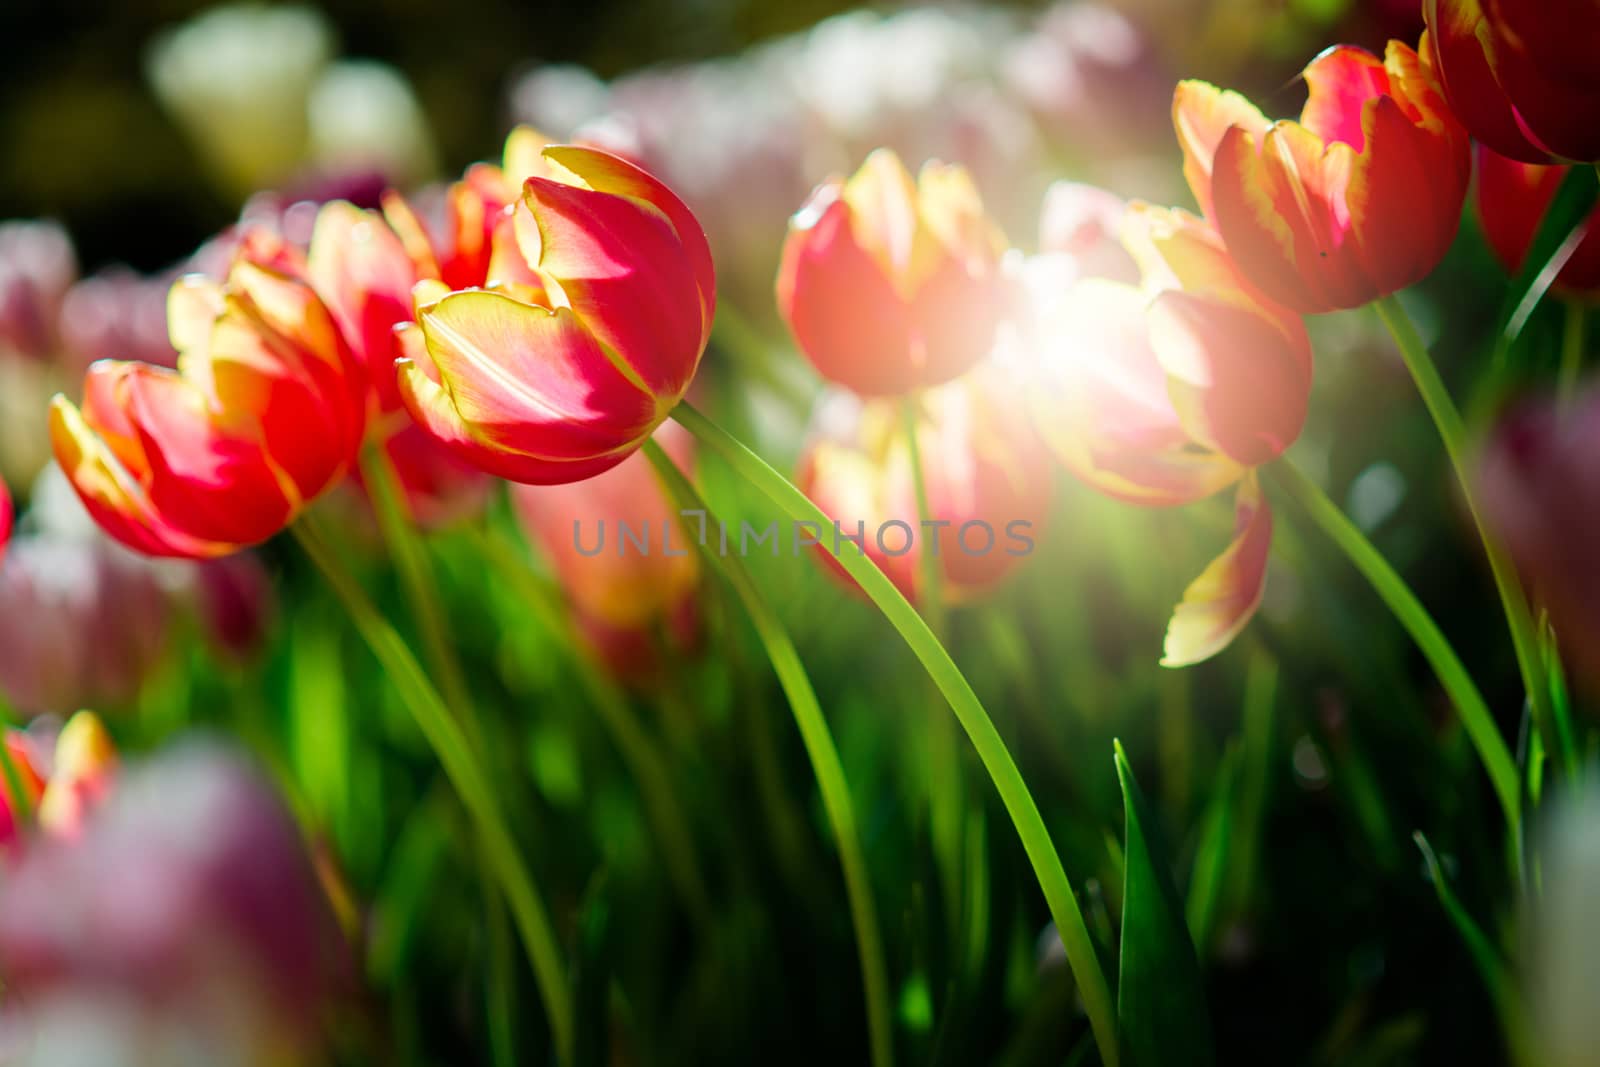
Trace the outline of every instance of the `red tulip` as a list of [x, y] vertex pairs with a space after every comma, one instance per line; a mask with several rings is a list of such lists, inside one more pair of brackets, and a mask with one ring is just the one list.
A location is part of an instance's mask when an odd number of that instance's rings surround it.
[[[918, 399], [917, 440], [926, 486], [930, 528], [922, 525], [900, 404], [884, 400], [859, 402], [839, 394], [823, 411], [824, 430], [809, 442], [801, 458], [795, 484], [839, 524], [816, 535], [824, 544], [835, 540], [844, 551], [854, 551], [843, 537], [860, 535], [859, 546], [913, 602], [923, 597], [923, 554], [930, 551], [938, 560], [945, 598], [953, 603], [974, 599], [1000, 582], [1033, 550], [1049, 512], [1053, 481], [1046, 452], [1026, 421], [1015, 416], [1021, 401], [1007, 372], [987, 363], [958, 380], [923, 394]], [[852, 588], [854, 583], [825, 548], [818, 551], [831, 572]]]
[[1003, 313], [1003, 287], [998, 264], [1005, 240], [986, 216], [974, 185], [963, 168], [928, 162], [915, 182], [893, 151], [879, 148], [848, 181], [833, 179], [818, 187], [791, 223], [777, 282], [778, 306], [802, 351], [824, 378], [866, 396], [898, 395], [955, 379], [988, 354]]
[[1103, 279], [1082, 280], [1063, 294], [1043, 294], [1026, 338], [1039, 354], [1039, 379], [1030, 394], [1037, 427], [1063, 463], [1089, 485], [1118, 499], [1153, 506], [1185, 504], [1236, 485], [1237, 526], [1233, 542], [1188, 589], [1169, 626], [1163, 662], [1171, 667], [1197, 662], [1223, 649], [1249, 620], [1260, 600], [1272, 522], [1252, 469], [1279, 456], [1297, 437], [1305, 418], [1311, 381], [1311, 348], [1299, 317], [1258, 295], [1236, 271], [1214, 232], [1200, 220], [1181, 211], [1139, 207], [1129, 219], [1129, 245], [1144, 270], [1144, 289]]
[[224, 284], [192, 276], [174, 285], [169, 306], [169, 330], [181, 355], [179, 371], [136, 363], [100, 361], [86, 375], [82, 410], [59, 395], [51, 406], [51, 435], [57, 458], [95, 520], [117, 539], [147, 554], [199, 558], [221, 556], [271, 537], [346, 473], [364, 434], [366, 399], [364, 379], [332, 316], [303, 277], [303, 265], [292, 250], [259, 232], [244, 243]]
[[1595, 0], [1424, 0], [1428, 47], [1452, 108], [1473, 136], [1501, 154], [1523, 162], [1544, 163], [1556, 158], [1584, 162], [1600, 160], [1600, 6]]
[[[1502, 155], [1487, 146], [1479, 144], [1476, 204], [1486, 239], [1508, 273], [1516, 274], [1522, 267], [1542, 223], [1566, 174], [1567, 167], [1524, 163]], [[1569, 296], [1600, 296], [1600, 208], [1596, 208], [1587, 219], [1588, 231], [1554, 281], [1552, 289]]]
[[1173, 116], [1185, 157], [1185, 175], [1204, 213], [1213, 221], [1244, 276], [1277, 302], [1306, 314], [1358, 307], [1417, 282], [1433, 270], [1454, 238], [1471, 170], [1467, 136], [1449, 110], [1428, 62], [1402, 43], [1391, 41], [1383, 60], [1359, 48], [1339, 46], [1320, 54], [1303, 72], [1311, 93], [1299, 121], [1271, 122], [1244, 97], [1192, 80], [1178, 85]]
[[81, 711], [70, 718], [56, 737], [49, 775], [38, 804], [37, 813], [40, 826], [45, 832], [61, 837], [75, 838], [81, 835], [87, 815], [104, 800], [112, 786], [119, 760], [115, 745], [100, 719], [91, 712]]
[[508, 222], [498, 229], [491, 262], [492, 289], [447, 292], [439, 285], [418, 288], [420, 330], [401, 331], [408, 356], [398, 363], [401, 399], [418, 424], [468, 462], [494, 475], [523, 483], [548, 484], [581, 480], [616, 465], [637, 449], [679, 402], [698, 368], [714, 312], [715, 282], [709, 247], [694, 216], [671, 191], [649, 174], [607, 153], [584, 147], [551, 146], [541, 154], [553, 177], [530, 176]]
[[[100, 719], [93, 712], [81, 711], [73, 715], [53, 738], [37, 736], [37, 731], [6, 730], [3, 743], [24, 798], [36, 818], [39, 829], [49, 836], [71, 839], [80, 835], [86, 815], [101, 803], [112, 786], [118, 760], [115, 746]], [[0, 847], [12, 854], [19, 852], [23, 839], [23, 827], [13, 807], [10, 783], [0, 782]]]
[[[604, 473], [581, 482], [548, 486], [514, 485], [511, 499], [524, 529], [551, 563], [571, 605], [578, 628], [599, 657], [617, 676], [641, 682], [657, 671], [663, 634], [671, 648], [692, 644], [698, 627], [696, 596], [700, 574], [699, 550], [693, 539], [701, 532], [691, 523], [686, 525], [660, 486], [647, 458], [636, 453]], [[667, 423], [654, 436], [681, 469], [692, 466], [693, 438], [674, 423]]]

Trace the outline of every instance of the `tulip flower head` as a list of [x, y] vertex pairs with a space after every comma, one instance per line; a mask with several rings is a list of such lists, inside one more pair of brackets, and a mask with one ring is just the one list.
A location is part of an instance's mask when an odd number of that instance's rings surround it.
[[[955, 604], [980, 597], [1008, 576], [1034, 548], [1048, 517], [1054, 484], [1048, 454], [1026, 421], [1015, 416], [1022, 402], [1006, 369], [986, 363], [956, 381], [921, 394], [917, 401], [917, 443], [927, 494], [929, 526], [922, 526], [903, 414], [898, 403], [886, 400], [860, 401], [839, 392], [823, 403], [819, 429], [803, 451], [795, 484], [839, 524], [841, 550], [855, 551], [842, 535], [860, 536], [860, 547], [913, 602], [925, 598], [923, 560], [927, 552], [937, 558], [944, 598]], [[855, 584], [827, 549], [818, 548], [827, 570], [853, 589]], [[835, 538], [831, 528], [819, 536], [825, 541]]]
[[[74, 839], [83, 831], [85, 819], [106, 799], [114, 782], [118, 760], [116, 748], [100, 719], [93, 712], [81, 711], [73, 715], [52, 739], [32, 731], [7, 730], [3, 740], [17, 786], [40, 831], [51, 838]], [[12, 782], [0, 782], [0, 847], [12, 855], [22, 851], [24, 824], [13, 804]]]
[[1547, 163], [1559, 158], [1583, 163], [1600, 160], [1600, 74], [1595, 61], [1600, 52], [1600, 6], [1593, 0], [1423, 0], [1430, 55], [1451, 106], [1473, 137], [1501, 154], [1527, 163]]
[[[647, 458], [636, 454], [597, 476], [581, 482], [548, 486], [514, 485], [511, 500], [525, 532], [549, 560], [571, 606], [578, 630], [604, 665], [625, 681], [645, 682], [657, 672], [662, 644], [680, 649], [693, 643], [698, 633], [697, 595], [701, 572], [699, 550], [693, 543], [698, 531], [684, 524], [660, 485]], [[673, 422], [658, 429], [654, 438], [680, 468], [687, 472], [693, 461], [693, 438]]]
[[[1497, 258], [1509, 273], [1516, 274], [1521, 268], [1566, 174], [1567, 167], [1526, 163], [1502, 155], [1486, 145], [1477, 146], [1478, 177], [1475, 200], [1484, 235]], [[1552, 283], [1551, 290], [1568, 297], [1600, 298], [1600, 207], [1589, 215], [1586, 233]]]
[[419, 425], [463, 459], [490, 474], [533, 485], [578, 481], [617, 465], [640, 446], [682, 398], [698, 367], [709, 334], [715, 303], [715, 276], [705, 235], [689, 209], [655, 177], [609, 153], [581, 146], [550, 146], [539, 155], [550, 176], [529, 176], [491, 254], [490, 288], [447, 292], [448, 281], [418, 288], [418, 331], [401, 331], [408, 354], [397, 363], [401, 400]]
[[1273, 522], [1253, 470], [1281, 454], [1298, 436], [1306, 414], [1311, 380], [1310, 341], [1298, 316], [1260, 295], [1236, 271], [1215, 233], [1201, 220], [1184, 212], [1140, 206], [1131, 210], [1126, 238], [1145, 274], [1142, 288], [1095, 277], [1080, 281], [1064, 293], [1035, 294], [1031, 340], [1039, 359], [1039, 386], [1030, 393], [1035, 424], [1060, 460], [1088, 485], [1118, 499], [1149, 506], [1184, 505], [1235, 486], [1236, 533], [1228, 548], [1189, 586], [1168, 627], [1163, 664], [1190, 665], [1221, 651], [1248, 622], [1260, 601]]
[[986, 216], [975, 186], [961, 167], [929, 162], [914, 181], [894, 152], [879, 148], [849, 180], [832, 179], [819, 187], [791, 222], [777, 282], [778, 307], [802, 351], [824, 378], [864, 396], [893, 396], [951, 381], [989, 354], [1004, 311], [1004, 289], [999, 265], [1006, 242]]
[[1382, 60], [1358, 47], [1338, 46], [1319, 55], [1303, 72], [1311, 94], [1299, 120], [1271, 122], [1244, 97], [1195, 80], [1180, 83], [1174, 99], [1174, 119], [1185, 160], [1185, 176], [1205, 215], [1214, 223], [1243, 276], [1275, 302], [1306, 314], [1358, 307], [1417, 282], [1433, 270], [1454, 238], [1470, 174], [1468, 137], [1450, 111], [1428, 61], [1401, 42], [1391, 41]]
[[51, 408], [51, 437], [57, 458], [94, 519], [113, 537], [146, 554], [195, 558], [219, 557], [273, 536], [346, 473], [362, 440], [366, 419], [366, 383], [331, 314], [304, 278], [298, 253], [258, 231], [243, 244], [223, 284], [190, 275], [173, 285], [169, 306], [169, 331], [180, 354], [178, 371], [137, 363], [100, 361], [86, 375], [82, 409], [58, 395]]

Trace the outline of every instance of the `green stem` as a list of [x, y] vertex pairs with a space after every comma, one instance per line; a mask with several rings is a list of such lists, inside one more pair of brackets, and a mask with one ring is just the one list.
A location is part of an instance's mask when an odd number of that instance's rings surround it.
[[1576, 390], [1582, 367], [1585, 343], [1586, 323], [1586, 308], [1579, 300], [1569, 300], [1565, 306], [1565, 315], [1560, 364], [1557, 387], [1559, 400], [1563, 407], [1569, 405]]
[[[960, 930], [961, 919], [963, 802], [961, 764], [954, 722], [941, 716], [927, 729], [931, 833], [944, 887], [947, 918], [952, 935]], [[936, 527], [929, 533], [933, 515], [919, 440], [919, 395], [909, 394], [901, 402], [902, 430], [912, 475], [918, 522], [917, 538], [922, 539], [918, 559], [918, 603], [923, 617], [936, 637], [947, 637], [942, 566], [937, 552], [941, 546]]]
[[401, 487], [391, 460], [381, 447], [369, 446], [362, 455], [361, 468], [383, 539], [399, 574], [406, 597], [422, 640], [430, 676], [437, 679], [445, 704], [459, 718], [476, 750], [483, 753], [484, 741], [444, 613], [427, 553], [406, 511]]
[[1360, 570], [1422, 651], [1456, 707], [1460, 718], [1482, 761], [1515, 837], [1521, 833], [1520, 795], [1516, 765], [1482, 695], [1435, 621], [1403, 580], [1352, 521], [1347, 518], [1319, 486], [1285, 458], [1272, 467], [1268, 474], [1279, 488], [1296, 499], [1298, 503]]
[[376, 656], [430, 744], [474, 822], [526, 948], [560, 1057], [569, 1063], [572, 1044], [572, 1017], [570, 996], [554, 930], [534, 882], [519, 853], [505, 815], [467, 739], [406, 643], [352, 578], [307, 516], [290, 529], [344, 606], [353, 624]]
[[603, 673], [574, 630], [559, 591], [540, 579], [505, 535], [475, 528], [480, 550], [515, 591], [521, 603], [533, 612], [543, 627], [566, 645], [570, 662], [588, 702], [600, 718], [639, 789], [648, 820], [653, 824], [668, 872], [695, 921], [707, 930], [713, 923], [713, 912], [706, 882], [698, 862], [692, 833], [660, 751], [634, 712], [626, 695]]
[[[1120, 1062], [1114, 1008], [1106, 979], [1067, 874], [1040, 812], [1004, 742], [972, 688], [928, 626], [883, 573], [861, 552], [841, 552], [829, 545], [837, 559], [907, 643], [942, 692], [972, 742], [1011, 817], [1044, 894], [1088, 1014], [1104, 1065], [1114, 1067]], [[717, 453], [743, 477], [795, 521], [813, 524], [820, 531], [833, 523], [819, 508], [767, 463], [687, 403], [680, 403], [672, 416]]]
[[[796, 649], [780, 621], [737, 556], [720, 556], [703, 543], [707, 560], [719, 571], [739, 596], [766, 651], [790, 705], [818, 783], [824, 806], [837, 840], [857, 940], [867, 1008], [873, 1067], [889, 1067], [893, 1060], [892, 1029], [888, 976], [883, 943], [859, 829], [842, 763], [827, 722]], [[710, 520], [711, 511], [690, 482], [654, 440], [646, 440], [644, 450], [671, 498], [684, 510], [701, 512]]]
[[1530, 609], [1508, 555], [1483, 520], [1468, 464], [1466, 433], [1462, 418], [1426, 348], [1396, 295], [1391, 294], [1376, 301], [1374, 306], [1392, 334], [1441, 437], [1483, 547], [1505, 613], [1523, 686], [1537, 726], [1550, 753], [1562, 752], [1554, 735], [1550, 697], [1541, 669], [1538, 645]]

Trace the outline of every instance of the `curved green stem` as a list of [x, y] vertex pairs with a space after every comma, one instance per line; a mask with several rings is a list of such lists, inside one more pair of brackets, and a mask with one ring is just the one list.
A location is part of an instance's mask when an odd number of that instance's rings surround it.
[[667, 869], [695, 921], [705, 928], [711, 926], [713, 914], [707, 884], [700, 867], [688, 821], [675, 793], [668, 767], [622, 691], [599, 669], [592, 656], [581, 645], [558, 591], [540, 579], [506, 536], [474, 527], [480, 550], [549, 632], [557, 636], [567, 648], [571, 664], [590, 706], [596, 711], [640, 791], [648, 820], [653, 824]]
[[[788, 634], [737, 556], [724, 557], [708, 550], [703, 554], [737, 592], [760, 638], [787, 697], [817, 779], [820, 793], [837, 841], [857, 940], [867, 1006], [872, 1062], [875, 1067], [889, 1067], [893, 1060], [892, 1031], [888, 976], [883, 943], [864, 850], [842, 762], [809, 678]], [[665, 488], [681, 509], [711, 515], [707, 505], [681, 471], [653, 440], [646, 440], [644, 450]]]
[[1541, 670], [1539, 650], [1531, 612], [1508, 555], [1483, 520], [1468, 465], [1466, 433], [1462, 418], [1417, 331], [1396, 296], [1392, 294], [1376, 301], [1374, 306], [1392, 334], [1441, 437], [1482, 544], [1505, 613], [1523, 686], [1548, 752], [1562, 752], [1554, 732], [1550, 695]]
[[[972, 742], [1016, 828], [1045, 897], [1088, 1014], [1104, 1065], [1114, 1067], [1120, 1062], [1114, 1008], [1106, 979], [1067, 874], [1040, 812], [999, 732], [964, 676], [921, 617], [874, 563], [859, 552], [841, 552], [831, 544], [835, 557], [907, 643], [942, 692]], [[796, 522], [812, 523], [818, 530], [829, 528], [833, 523], [819, 508], [767, 463], [687, 403], [680, 403], [672, 415]]]
[[1426, 657], [1455, 706], [1487, 772], [1515, 837], [1521, 832], [1520, 795], [1516, 765], [1485, 700], [1441, 630], [1405, 582], [1364, 535], [1315, 482], [1284, 458], [1267, 471], [1273, 482], [1299, 504], [1364, 575]]
[[353, 579], [306, 516], [290, 529], [323, 575], [406, 704], [472, 818], [523, 941], [561, 1059], [570, 1061], [572, 1018], [570, 996], [554, 930], [531, 875], [523, 861], [495, 793], [462, 730], [405, 642]]

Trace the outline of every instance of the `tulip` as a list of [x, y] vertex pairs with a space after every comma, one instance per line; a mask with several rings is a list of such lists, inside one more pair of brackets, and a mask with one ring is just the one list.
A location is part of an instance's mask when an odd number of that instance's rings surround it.
[[791, 223], [777, 282], [777, 304], [799, 347], [824, 378], [866, 396], [893, 396], [952, 381], [989, 353], [1003, 314], [1004, 292], [999, 262], [1005, 241], [985, 215], [975, 186], [962, 168], [929, 162], [915, 182], [893, 151], [879, 149], [846, 181], [834, 179], [820, 185]]
[[1038, 385], [1030, 394], [1035, 422], [1057, 457], [1085, 483], [1113, 497], [1146, 506], [1180, 506], [1235, 486], [1236, 534], [1227, 549], [1189, 586], [1168, 627], [1163, 662], [1167, 666], [1191, 665], [1219, 652], [1245, 627], [1261, 600], [1273, 521], [1253, 469], [1276, 458], [1297, 438], [1306, 415], [1311, 379], [1311, 348], [1300, 318], [1262, 296], [1236, 271], [1215, 233], [1201, 220], [1182, 211], [1137, 207], [1129, 217], [1127, 241], [1143, 270], [1143, 288], [1098, 278], [1082, 280], [1063, 293], [1034, 294], [1027, 338], [1038, 354]]
[[1383, 59], [1348, 45], [1332, 48], [1315, 59], [1303, 72], [1311, 94], [1299, 121], [1271, 122], [1242, 96], [1193, 80], [1178, 85], [1173, 116], [1185, 158], [1185, 175], [1205, 215], [1213, 221], [1244, 276], [1274, 301], [1306, 314], [1359, 307], [1422, 280], [1439, 263], [1456, 233], [1470, 174], [1468, 138], [1446, 105], [1429, 62], [1402, 43], [1391, 41]]
[[[819, 537], [852, 552], [843, 536], [860, 534], [860, 547], [912, 601], [924, 600], [924, 553], [936, 557], [944, 597], [953, 604], [974, 600], [997, 585], [1033, 550], [1048, 515], [1053, 486], [1047, 453], [1026, 422], [1014, 414], [1022, 402], [1004, 369], [986, 363], [957, 381], [922, 394], [917, 403], [917, 441], [927, 497], [929, 526], [923, 526], [902, 412], [898, 404], [884, 400], [861, 402], [839, 393], [822, 410], [823, 432], [813, 437], [802, 456], [795, 484], [839, 524]], [[828, 551], [820, 551], [830, 573], [855, 586]]]
[[[514, 485], [510, 498], [524, 530], [551, 563], [571, 605], [578, 629], [602, 662], [624, 680], [646, 681], [659, 667], [659, 635], [665, 633], [672, 647], [692, 644], [698, 629], [696, 595], [702, 570], [694, 539], [700, 532], [683, 523], [673, 502], [665, 495], [648, 460], [635, 454], [608, 471], [582, 482], [547, 486]], [[693, 438], [671, 422], [657, 431], [654, 437], [678, 466], [687, 472], [693, 463]]]
[[1600, 78], [1594, 58], [1600, 53], [1600, 11], [1591, 0], [1424, 0], [1430, 54], [1452, 108], [1474, 137], [1501, 154], [1527, 163], [1546, 163], [1556, 158], [1582, 162], [1600, 161]]
[[[73, 841], [44, 840], [0, 883], [0, 969], [7, 981], [4, 1027], [24, 1038], [24, 1065], [196, 1062], [258, 1065], [317, 1062], [319, 1016], [337, 990], [342, 946], [297, 828], [266, 779], [237, 754], [213, 744], [187, 742], [123, 772], [115, 788]], [[100, 1052], [89, 1059], [73, 1053], [87, 1047]]]
[[[73, 839], [80, 835], [86, 816], [99, 806], [110, 791], [118, 760], [115, 746], [98, 717], [91, 712], [79, 711], [50, 739], [40, 739], [36, 731], [6, 730], [3, 743], [24, 800], [36, 816], [39, 829], [52, 837]], [[11, 783], [0, 782], [0, 846], [13, 856], [21, 852], [22, 824], [12, 806]]]
[[102, 802], [110, 790], [118, 762], [115, 745], [99, 718], [91, 712], [80, 711], [69, 719], [56, 738], [49, 776], [38, 805], [38, 822], [45, 832], [61, 837], [78, 838], [82, 833], [87, 815]]
[[[7, 729], [0, 741], [5, 746], [5, 755], [16, 776], [15, 787], [20, 790], [20, 801], [30, 809], [36, 807], [45, 787], [45, 779], [40, 772], [41, 760], [28, 735], [21, 731]], [[12, 782], [0, 779], [0, 855], [12, 856], [19, 855], [23, 838], [23, 813], [17, 809]]]
[[223, 284], [192, 276], [175, 283], [169, 303], [169, 329], [181, 359], [179, 371], [135, 363], [101, 361], [88, 369], [83, 409], [58, 396], [51, 407], [51, 436], [57, 458], [95, 520], [115, 538], [146, 554], [195, 558], [220, 557], [273, 536], [345, 474], [362, 440], [366, 411], [365, 381], [332, 316], [306, 281], [297, 253], [259, 232], [244, 244]]
[[420, 426], [466, 461], [491, 474], [527, 484], [554, 484], [588, 478], [622, 462], [659, 426], [688, 389], [709, 336], [715, 301], [714, 273], [707, 241], [692, 213], [658, 179], [614, 156], [585, 147], [551, 146], [539, 157], [553, 176], [531, 176], [492, 249], [495, 288], [446, 293], [419, 287], [419, 329], [401, 331], [408, 355], [397, 363], [401, 400]]
[[[1565, 176], [1567, 167], [1524, 163], [1502, 155], [1487, 146], [1479, 144], [1477, 154], [1478, 165], [1477, 208], [1486, 239], [1498, 259], [1509, 273], [1515, 274], [1522, 268], [1533, 242]], [[1600, 296], [1600, 207], [1589, 215], [1587, 232], [1554, 280], [1551, 289], [1566, 296], [1589, 297]]]
[[1574, 398], [1567, 408], [1554, 401], [1531, 402], [1512, 412], [1492, 434], [1480, 458], [1477, 479], [1478, 496], [1485, 517], [1513, 558], [1536, 599], [1548, 610], [1564, 660], [1600, 690], [1600, 574], [1593, 564], [1594, 545], [1600, 534], [1600, 481], [1594, 459], [1600, 444], [1600, 393], [1591, 388], [1588, 394]]

